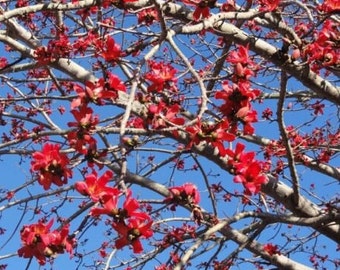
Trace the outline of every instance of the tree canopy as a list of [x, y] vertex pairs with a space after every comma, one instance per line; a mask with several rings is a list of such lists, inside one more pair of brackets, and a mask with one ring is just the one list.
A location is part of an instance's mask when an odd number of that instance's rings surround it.
[[284, 0], [191, 0], [175, 1], [153, 0], [86, 0], [82, 1], [6, 0], [0, 4], [0, 67], [1, 88], [0, 97], [0, 167], [1, 171], [0, 194], [0, 269], [18, 269], [18, 265], [31, 269], [129, 269], [177, 270], [184, 269], [335, 269], [339, 267], [340, 231], [339, 155], [340, 145], [339, 115], [340, 95], [340, 1]]

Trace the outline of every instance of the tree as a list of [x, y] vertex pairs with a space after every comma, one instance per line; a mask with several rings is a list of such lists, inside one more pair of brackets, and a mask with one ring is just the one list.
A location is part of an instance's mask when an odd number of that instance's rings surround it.
[[1, 269], [18, 269], [18, 264], [36, 270], [38, 266], [56, 269], [119, 269], [334, 269], [339, 267], [340, 232], [339, 157], [340, 53], [339, 2], [335, 0], [315, 1], [273, 1], [265, 0], [241, 1], [187, 0], [183, 1], [141, 0], [25, 1], [2, 1], [0, 19], [1, 25], [0, 36], [2, 56], [0, 60], [1, 87], [0, 104], [1, 141], [0, 145], [1, 165]]

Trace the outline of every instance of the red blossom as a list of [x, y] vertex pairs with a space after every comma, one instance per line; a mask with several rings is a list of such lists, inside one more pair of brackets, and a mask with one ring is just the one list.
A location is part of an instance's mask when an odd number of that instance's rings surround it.
[[1, 69], [5, 68], [8, 64], [7, 59], [4, 57], [0, 57], [0, 69]]
[[67, 36], [68, 35], [62, 34], [64, 33], [59, 33], [58, 37], [56, 39], [50, 40], [47, 46], [41, 46], [36, 49], [35, 49], [34, 53], [35, 57], [39, 64], [44, 65], [54, 62], [61, 58], [69, 58], [72, 51], [72, 47]]
[[216, 1], [214, 0], [183, 0], [183, 4], [184, 3], [191, 6], [195, 6], [196, 8], [194, 12], [193, 13], [193, 17], [195, 21], [199, 21], [198, 20], [210, 17], [210, 8], [214, 8], [215, 6]]
[[107, 37], [104, 43], [104, 48], [101, 54], [101, 55], [106, 61], [111, 62], [117, 61], [122, 55], [122, 52], [120, 47], [111, 36], [107, 36]]
[[62, 185], [67, 183], [69, 177], [72, 177], [72, 171], [68, 168], [69, 162], [67, 155], [60, 152], [60, 145], [55, 145], [46, 143], [43, 147], [42, 151], [40, 152], [37, 151], [32, 154], [31, 171], [38, 173], [38, 182], [42, 185], [45, 190], [49, 189], [52, 183], [58, 186], [62, 186]]
[[138, 211], [140, 208], [138, 201], [132, 197], [132, 192], [128, 189], [126, 192], [126, 198], [123, 204], [122, 208], [118, 207], [118, 199], [121, 192], [117, 189], [113, 192], [107, 192], [101, 194], [100, 202], [102, 207], [98, 207], [92, 208], [90, 214], [93, 216], [97, 217], [101, 215], [107, 215], [114, 218], [115, 222], [122, 222], [128, 218], [136, 218], [136, 217], [144, 219], [149, 219], [149, 215], [146, 213]]
[[234, 141], [236, 137], [229, 130], [229, 122], [225, 119], [217, 123], [203, 122], [199, 120], [193, 125], [186, 128], [187, 133], [188, 132], [190, 137], [190, 141], [187, 147], [190, 148], [194, 144], [198, 145], [199, 143], [204, 142], [210, 143], [214, 147], [218, 148], [220, 156], [225, 156], [226, 152], [223, 142], [225, 141], [229, 142]]
[[237, 175], [234, 178], [234, 182], [237, 183], [242, 183], [246, 190], [246, 194], [256, 194], [260, 192], [262, 184], [266, 184], [268, 180], [265, 174], [262, 173], [262, 169], [260, 164], [256, 161], [254, 161], [250, 164], [245, 164], [244, 168], [240, 168], [239, 166]]
[[164, 249], [165, 248], [174, 243], [178, 243], [184, 241], [185, 241], [186, 237], [196, 238], [197, 237], [196, 232], [197, 228], [196, 226], [192, 226], [185, 223], [181, 227], [177, 227], [172, 230], [165, 235], [162, 241], [161, 245]]
[[[148, 121], [153, 129], [159, 129], [173, 126], [172, 124], [179, 126], [183, 125], [185, 123], [185, 119], [181, 117], [177, 117], [177, 114], [180, 112], [181, 108], [178, 104], [175, 104], [167, 106], [163, 101], [161, 101], [157, 104], [150, 104], [148, 107]], [[177, 129], [174, 133], [176, 136], [178, 133]]]
[[263, 172], [262, 166], [260, 162], [254, 159], [255, 157], [255, 152], [244, 152], [245, 145], [241, 143], [237, 143], [234, 151], [230, 149], [225, 150], [228, 157], [227, 163], [229, 167], [230, 172], [235, 175], [234, 182], [243, 184], [246, 190], [246, 194], [250, 195], [258, 193], [261, 189], [261, 185], [266, 183], [268, 180], [266, 176]]
[[69, 122], [68, 125], [70, 127], [75, 127], [78, 129], [69, 132], [67, 137], [70, 145], [72, 147], [80, 153], [87, 154], [88, 149], [87, 146], [91, 148], [92, 146], [96, 144], [96, 140], [92, 136], [93, 133], [99, 121], [98, 117], [93, 116], [93, 110], [85, 105], [83, 105], [77, 109], [79, 110], [72, 110], [71, 112], [76, 120], [76, 122]]
[[111, 187], [107, 186], [108, 182], [113, 179], [113, 175], [112, 171], [107, 171], [100, 177], [98, 177], [96, 172], [95, 171], [91, 174], [86, 176], [85, 181], [81, 181], [76, 183], [75, 185], [75, 189], [80, 193], [85, 196], [89, 196], [92, 200], [92, 201], [97, 202], [101, 199], [102, 199], [104, 195], [116, 196], [120, 193], [118, 189]]
[[177, 70], [173, 68], [170, 64], [166, 64], [162, 62], [157, 62], [150, 60], [148, 63], [150, 70], [145, 76], [145, 79], [151, 82], [152, 84], [148, 87], [148, 91], [151, 92], [161, 92], [165, 90], [163, 89], [168, 89], [174, 92], [177, 92], [177, 85], [176, 87], [177, 79], [175, 77]]
[[230, 86], [228, 80], [222, 83], [223, 90], [216, 92], [215, 97], [217, 99], [221, 99], [224, 103], [218, 108], [227, 118], [230, 123], [231, 127], [230, 131], [233, 133], [237, 133], [237, 128], [238, 122], [243, 123], [243, 130], [244, 134], [250, 135], [254, 133], [254, 129], [252, 123], [258, 122], [257, 116], [257, 112], [252, 109], [251, 102], [260, 95], [260, 91], [256, 89], [251, 89], [249, 81], [242, 80], [237, 83]]
[[270, 12], [276, 10], [281, 1], [282, 0], [257, 0], [260, 5], [260, 6], [259, 10], [265, 12]]
[[124, 222], [113, 223], [112, 226], [117, 232], [119, 237], [115, 242], [116, 249], [120, 249], [127, 245], [131, 245], [134, 253], [140, 253], [143, 251], [143, 247], [141, 243], [140, 238], [149, 238], [153, 235], [153, 231], [151, 228], [152, 224], [152, 220], [137, 217], [135, 218], [129, 219], [127, 224]]
[[266, 252], [268, 252], [270, 256], [272, 256], [276, 254], [280, 255], [280, 252], [277, 245], [273, 245], [272, 243], [268, 243], [264, 245], [263, 248]]
[[176, 205], [183, 205], [187, 204], [192, 205], [197, 205], [200, 201], [200, 196], [199, 192], [197, 188], [194, 184], [190, 183], [186, 183], [183, 185], [169, 188], [170, 193], [169, 196], [163, 201], [170, 204], [171, 203], [173, 204], [171, 208], [171, 210], [175, 210]]
[[46, 258], [60, 254], [64, 253], [64, 249], [65, 250], [72, 255], [75, 242], [73, 238], [69, 237], [69, 224], [63, 226], [60, 231], [57, 230], [50, 232], [50, 230], [53, 224], [53, 220], [50, 220], [47, 224], [40, 221], [38, 223], [24, 226], [21, 232], [21, 241], [23, 246], [18, 250], [18, 254], [20, 257], [29, 258], [35, 257], [40, 265], [44, 265], [46, 262]]
[[323, 114], [323, 110], [325, 106], [325, 105], [320, 102], [321, 101], [316, 101], [315, 103], [310, 106], [314, 109], [314, 114], [316, 115], [320, 115], [318, 114], [322, 115]]
[[89, 102], [92, 102], [98, 105], [104, 105], [104, 100], [115, 99], [118, 97], [118, 91], [126, 92], [126, 87], [119, 77], [109, 72], [108, 71], [106, 79], [102, 78], [95, 82], [87, 81], [85, 84], [85, 90], [79, 85], [74, 85], [74, 90], [78, 93], [78, 97], [71, 102], [71, 108], [73, 109]]
[[330, 13], [333, 12], [340, 11], [340, 1], [338, 0], [325, 0], [319, 7], [320, 10], [326, 12]]
[[154, 8], [147, 8], [143, 9], [137, 13], [138, 23], [139, 24], [144, 23], [149, 26], [149, 25], [153, 24], [154, 21], [158, 21], [159, 20], [158, 15], [158, 13], [156, 9]]

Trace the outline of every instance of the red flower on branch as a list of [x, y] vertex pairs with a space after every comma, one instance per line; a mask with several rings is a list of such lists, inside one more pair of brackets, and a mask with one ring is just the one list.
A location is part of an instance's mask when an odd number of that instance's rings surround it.
[[194, 12], [193, 13], [193, 17], [196, 22], [202, 18], [206, 18], [210, 17], [210, 8], [214, 8], [216, 3], [216, 0], [183, 0], [183, 3], [191, 6], [195, 6], [196, 8]]
[[198, 145], [202, 142], [210, 143], [214, 147], [215, 147], [219, 150], [219, 154], [222, 156], [226, 155], [225, 148], [223, 142], [225, 141], [230, 142], [235, 140], [236, 136], [229, 132], [229, 122], [225, 119], [221, 121], [216, 123], [213, 123], [197, 121], [195, 125], [187, 127], [186, 130], [188, 132], [191, 139], [187, 147], [190, 148], [194, 144]]
[[340, 4], [339, 0], [325, 0], [319, 7], [320, 10], [326, 12], [330, 13], [333, 12], [340, 11]]
[[71, 169], [67, 167], [69, 164], [69, 160], [66, 154], [60, 153], [60, 145], [55, 145], [46, 143], [43, 147], [42, 151], [40, 152], [37, 151], [32, 154], [31, 171], [33, 172], [37, 172], [39, 185], [40, 183], [46, 191], [49, 189], [52, 183], [58, 186], [62, 186], [63, 184], [67, 184], [68, 178], [72, 177], [72, 173]]
[[264, 245], [263, 248], [265, 251], [269, 253], [269, 255], [273, 256], [273, 255], [277, 254], [279, 255], [281, 254], [279, 250], [277, 245], [273, 245], [272, 243], [268, 243]]
[[153, 223], [151, 219], [139, 218], [130, 218], [127, 224], [124, 222], [113, 223], [112, 226], [117, 232], [119, 237], [115, 242], [116, 249], [120, 249], [127, 245], [131, 245], [134, 253], [140, 253], [144, 250], [140, 240], [142, 238], [150, 238], [153, 234], [153, 230], [151, 229], [152, 223]]
[[150, 60], [148, 63], [150, 70], [145, 76], [145, 79], [151, 82], [152, 84], [148, 87], [148, 91], [151, 92], [161, 92], [165, 90], [163, 89], [168, 89], [172, 91], [173, 92], [177, 92], [177, 78], [175, 78], [175, 76], [177, 72], [177, 70], [173, 68], [170, 64], [166, 64], [162, 62], [157, 63], [157, 62]]
[[77, 129], [73, 131], [69, 132], [67, 137], [69, 142], [70, 146], [79, 152], [86, 155], [88, 150], [87, 145], [91, 146], [96, 144], [96, 140], [91, 136], [94, 132], [99, 121], [99, 119], [93, 116], [93, 110], [85, 105], [83, 105], [77, 109], [79, 110], [72, 110], [71, 112], [76, 120], [76, 122], [69, 122], [68, 125], [70, 127], [76, 127]]
[[115, 188], [107, 186], [108, 182], [113, 178], [113, 175], [112, 171], [106, 171], [102, 176], [98, 178], [97, 174], [95, 171], [91, 174], [86, 176], [85, 181], [80, 181], [75, 183], [75, 189], [81, 194], [85, 196], [89, 196], [90, 197], [92, 201], [97, 202], [101, 200], [105, 195], [114, 196], [118, 196], [120, 192], [117, 188]]
[[268, 179], [265, 174], [262, 173], [262, 168], [259, 162], [254, 160], [252, 163], [248, 164], [240, 164], [238, 165], [237, 174], [234, 178], [234, 182], [237, 183], [242, 183], [246, 190], [246, 194], [256, 194], [260, 192], [262, 184], [263, 184], [267, 183]]
[[186, 183], [183, 185], [169, 188], [169, 192], [170, 192], [169, 196], [163, 201], [170, 204], [172, 203], [173, 204], [171, 208], [174, 212], [176, 206], [179, 205], [187, 205], [185, 204], [193, 205], [197, 205], [200, 201], [200, 196], [199, 192], [197, 188], [194, 184], [190, 183]]
[[[153, 129], [159, 129], [168, 127], [172, 127], [172, 124], [179, 126], [183, 125], [185, 123], [185, 119], [181, 117], [177, 117], [177, 115], [180, 111], [181, 107], [177, 104], [170, 105], [168, 106], [162, 101], [161, 101], [157, 104], [150, 104], [148, 107], [148, 119], [150, 124]], [[175, 135], [178, 135], [178, 130], [174, 131]]]
[[243, 124], [243, 130], [244, 134], [250, 135], [254, 133], [253, 123], [258, 121], [257, 116], [257, 112], [252, 109], [251, 102], [260, 95], [260, 91], [256, 89], [251, 89], [248, 81], [241, 80], [231, 86], [229, 84], [227, 81], [222, 83], [223, 90], [215, 92], [215, 98], [223, 100], [223, 104], [219, 106], [219, 110], [226, 116], [231, 126], [230, 130], [233, 134], [237, 132], [237, 127], [239, 121]]
[[282, 0], [257, 0], [260, 5], [260, 6], [259, 10], [265, 12], [270, 12], [276, 10], [281, 1]]
[[18, 254], [20, 257], [29, 258], [35, 257], [40, 265], [44, 265], [46, 263], [46, 259], [55, 255], [64, 253], [65, 250], [72, 255], [75, 242], [73, 238], [69, 237], [69, 225], [64, 225], [60, 231], [57, 230], [50, 232], [50, 230], [53, 224], [53, 220], [49, 220], [51, 221], [46, 224], [41, 221], [35, 224], [24, 226], [20, 233], [21, 237], [21, 241], [23, 246], [18, 250]]
[[145, 23], [145, 25], [150, 26], [155, 21], [159, 21], [158, 14], [157, 10], [154, 8], [146, 8], [144, 9], [143, 9], [137, 13], [138, 23], [138, 24]]
[[102, 52], [101, 55], [106, 61], [111, 62], [117, 61], [123, 55], [120, 47], [111, 36], [107, 36], [105, 41], [104, 43], [104, 47]]
[[92, 102], [98, 105], [104, 105], [104, 100], [116, 99], [118, 96], [118, 91], [126, 92], [126, 87], [119, 77], [109, 72], [107, 72], [107, 79], [101, 78], [96, 82], [86, 81], [84, 90], [80, 85], [75, 85], [74, 88], [78, 95], [78, 97], [71, 102], [71, 108], [73, 109], [87, 103]]
[[139, 218], [146, 219], [150, 218], [148, 214], [143, 212], [137, 211], [140, 207], [138, 201], [132, 197], [132, 193], [129, 188], [126, 192], [126, 198], [124, 202], [122, 208], [118, 207], [118, 198], [121, 193], [117, 188], [114, 193], [107, 193], [102, 195], [100, 199], [101, 207], [92, 208], [90, 214], [93, 216], [97, 217], [101, 215], [106, 215], [110, 216], [114, 218], [115, 222], [121, 222], [128, 218], [134, 218], [138, 217]]
[[267, 176], [263, 173], [263, 169], [260, 162], [254, 159], [255, 157], [255, 152], [244, 152], [245, 145], [241, 143], [237, 143], [234, 151], [230, 149], [227, 149], [226, 152], [228, 159], [227, 163], [229, 167], [229, 172], [235, 175], [234, 180], [235, 183], [242, 183], [246, 190], [246, 194], [250, 195], [253, 194], [257, 194], [261, 189], [262, 184], [264, 184], [268, 181]]

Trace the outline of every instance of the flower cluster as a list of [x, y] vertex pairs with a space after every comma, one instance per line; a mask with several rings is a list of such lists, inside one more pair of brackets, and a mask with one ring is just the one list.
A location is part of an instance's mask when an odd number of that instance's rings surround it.
[[230, 142], [235, 140], [236, 136], [229, 132], [230, 126], [229, 121], [225, 119], [217, 123], [209, 122], [203, 122], [199, 120], [194, 125], [186, 127], [186, 130], [189, 134], [191, 140], [190, 141], [187, 147], [189, 148], [195, 144], [197, 145], [202, 142], [206, 142], [218, 149], [221, 156], [225, 156], [226, 152], [223, 142], [225, 141]]
[[85, 89], [79, 85], [74, 85], [74, 89], [77, 93], [78, 97], [73, 100], [71, 104], [71, 108], [73, 109], [87, 103], [91, 102], [97, 105], [104, 105], [104, 100], [109, 100], [118, 98], [118, 91], [126, 92], [126, 87], [124, 83], [120, 79], [117, 75], [107, 72], [106, 79], [101, 78], [96, 82], [87, 81], [85, 84]]
[[175, 211], [177, 206], [180, 205], [185, 205], [190, 207], [192, 213], [193, 219], [194, 219], [196, 223], [200, 225], [203, 218], [203, 215], [200, 206], [198, 205], [200, 201], [200, 195], [196, 186], [191, 183], [185, 183], [185, 184], [181, 186], [177, 186], [169, 188], [169, 192], [170, 192], [168, 197], [164, 199], [164, 203], [171, 204], [170, 209], [170, 210]]
[[67, 138], [70, 146], [80, 153], [87, 154], [89, 148], [93, 148], [96, 144], [96, 140], [91, 136], [95, 130], [97, 123], [98, 125], [99, 119], [95, 116], [93, 116], [93, 110], [85, 105], [83, 105], [77, 109], [72, 110], [71, 112], [76, 120], [76, 122], [69, 122], [68, 125], [70, 127], [75, 127], [76, 129], [68, 133]]
[[155, 20], [156, 21], [159, 21], [158, 14], [157, 10], [154, 8], [146, 8], [137, 13], [138, 23], [139, 24], [144, 23], [148, 26], [153, 24]]
[[340, 58], [339, 56], [340, 52], [338, 43], [340, 32], [336, 24], [331, 20], [325, 20], [325, 21], [321, 30], [315, 33], [315, 41], [309, 44], [305, 47], [303, 51], [303, 56], [308, 56], [308, 62], [311, 63], [313, 70], [318, 71], [322, 67], [336, 67], [340, 65]]
[[107, 184], [112, 178], [114, 174], [110, 171], [106, 171], [99, 179], [96, 173], [91, 174], [86, 177], [85, 181], [75, 183], [75, 189], [83, 195], [90, 197], [93, 202], [100, 202], [100, 207], [91, 208], [90, 215], [94, 217], [98, 217], [102, 215], [106, 215], [112, 218], [111, 226], [118, 234], [118, 238], [115, 242], [116, 249], [120, 249], [126, 246], [132, 246], [134, 253], [141, 253], [143, 249], [140, 239], [143, 238], [148, 238], [153, 235], [153, 231], [151, 227], [153, 222], [150, 216], [146, 213], [138, 211], [140, 206], [137, 200], [133, 198], [131, 190], [127, 189], [125, 200], [123, 203], [122, 207], [118, 207], [119, 197], [123, 195], [119, 189], [113, 187], [109, 187]]
[[256, 71], [258, 70], [258, 66], [250, 59], [248, 52], [248, 47], [240, 46], [238, 50], [231, 52], [227, 59], [229, 63], [233, 64], [234, 68], [233, 83], [231, 86], [228, 81], [222, 82], [223, 90], [216, 92], [215, 97], [217, 99], [223, 100], [223, 104], [219, 108], [220, 112], [227, 118], [231, 125], [231, 132], [236, 134], [238, 122], [239, 123], [243, 124], [243, 130], [244, 134], [254, 134], [254, 128], [251, 123], [257, 122], [257, 112], [252, 109], [251, 101], [255, 100], [260, 94], [260, 90], [252, 89], [250, 85], [249, 78], [256, 75]]
[[194, 20], [198, 22], [201, 18], [202, 19], [210, 17], [210, 8], [214, 8], [216, 3], [216, 0], [183, 0], [183, 3], [188, 5], [191, 6], [195, 6], [195, 9], [192, 15]]
[[114, 62], [118, 60], [119, 60], [120, 57], [123, 56], [120, 46], [115, 41], [111, 36], [107, 36], [107, 37], [103, 45], [103, 47], [101, 55], [107, 62]]
[[267, 177], [263, 172], [262, 164], [259, 161], [255, 160], [255, 152], [244, 152], [245, 147], [242, 143], [237, 143], [234, 151], [230, 149], [227, 149], [228, 160], [227, 163], [229, 167], [230, 172], [235, 175], [234, 180], [235, 183], [242, 183], [245, 188], [245, 193], [249, 195], [258, 193], [261, 189], [262, 184], [264, 184], [268, 181]]
[[69, 58], [72, 51], [72, 47], [66, 34], [60, 34], [56, 40], [51, 40], [46, 47], [42, 46], [38, 47], [34, 52], [35, 57], [39, 64], [44, 65], [56, 61], [61, 58]]
[[271, 256], [275, 255], [275, 254], [279, 255], [281, 254], [279, 250], [277, 245], [273, 245], [272, 243], [268, 243], [263, 246], [263, 250], [267, 252]]
[[63, 184], [67, 184], [69, 177], [72, 177], [72, 172], [70, 168], [68, 168], [69, 160], [66, 154], [60, 153], [60, 145], [56, 144], [55, 145], [47, 143], [43, 147], [41, 152], [37, 151], [32, 154], [31, 171], [33, 172], [37, 172], [38, 182], [42, 185], [45, 190], [49, 189], [52, 183], [58, 186], [62, 186]]
[[162, 92], [166, 89], [167, 89], [173, 92], [177, 92], [177, 79], [175, 76], [177, 72], [178, 71], [169, 64], [166, 64], [162, 62], [158, 62], [151, 60], [148, 63], [150, 71], [144, 75], [145, 79], [151, 82], [151, 84], [148, 88], [149, 93], [150, 92]]
[[46, 262], [46, 258], [54, 257], [58, 254], [63, 254], [66, 250], [71, 256], [73, 253], [73, 248], [75, 245], [75, 239], [69, 236], [69, 224], [65, 225], [59, 230], [50, 231], [53, 224], [53, 219], [46, 224], [42, 221], [37, 222], [39, 223], [24, 226], [20, 233], [21, 237], [21, 241], [23, 246], [18, 250], [18, 254], [20, 257], [29, 258], [35, 257], [38, 261], [40, 265], [44, 265]]

